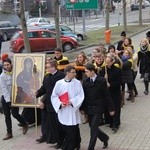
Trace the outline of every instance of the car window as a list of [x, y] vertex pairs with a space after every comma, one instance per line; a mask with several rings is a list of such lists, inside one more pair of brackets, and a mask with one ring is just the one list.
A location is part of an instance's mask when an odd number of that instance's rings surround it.
[[61, 31], [72, 31], [69, 27], [63, 26], [59, 27], [61, 28]]
[[38, 38], [39, 36], [38, 37], [38, 32], [28, 32], [28, 37], [31, 38]]
[[55, 38], [56, 36], [56, 34], [44, 31], [42, 31], [41, 34], [42, 37], [45, 38]]
[[18, 32], [16, 32], [12, 37], [12, 39], [16, 39], [20, 37], [21, 34]]
[[45, 20], [44, 19], [40, 19], [39, 22], [45, 22]]

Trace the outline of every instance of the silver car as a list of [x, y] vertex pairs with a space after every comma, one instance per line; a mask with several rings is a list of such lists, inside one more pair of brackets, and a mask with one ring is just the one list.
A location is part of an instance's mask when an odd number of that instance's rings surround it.
[[10, 39], [11, 39], [11, 38], [15, 32], [21, 30], [19, 27], [12, 25], [10, 21], [0, 21], [0, 30], [2, 31], [3, 35], [3, 40], [6, 41]]

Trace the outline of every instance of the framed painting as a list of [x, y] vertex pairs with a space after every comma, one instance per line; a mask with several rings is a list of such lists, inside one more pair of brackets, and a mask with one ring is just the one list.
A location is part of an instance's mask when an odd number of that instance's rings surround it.
[[13, 106], [32, 107], [36, 107], [38, 102], [38, 100], [36, 97], [36, 91], [41, 87], [44, 76], [45, 70], [45, 54], [37, 54], [33, 53], [35, 54], [14, 54], [13, 67], [12, 89], [12, 104]]

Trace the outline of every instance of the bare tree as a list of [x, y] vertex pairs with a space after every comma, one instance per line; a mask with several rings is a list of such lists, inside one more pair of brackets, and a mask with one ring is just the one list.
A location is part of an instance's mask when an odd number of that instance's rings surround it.
[[59, 0], [53, 0], [51, 1], [52, 3], [53, 12], [54, 16], [56, 29], [56, 37], [57, 47], [62, 47], [60, 36], [59, 23]]
[[126, 0], [123, 0], [123, 23], [124, 31], [127, 31], [127, 22], [126, 9]]
[[22, 48], [21, 52], [24, 53], [31, 53], [31, 51], [28, 35], [27, 28], [25, 16], [24, 9], [24, 0], [20, 0], [20, 9], [18, 13], [18, 15], [20, 19], [23, 33], [24, 44], [24, 48]]
[[143, 0], [139, 0], [139, 26], [143, 27], [141, 26], [143, 26], [142, 19], [142, 6]]
[[5, 13], [11, 13], [15, 11], [12, 11], [14, 7], [12, 0], [4, 0], [6, 1], [1, 1], [0, 3], [2, 12]]

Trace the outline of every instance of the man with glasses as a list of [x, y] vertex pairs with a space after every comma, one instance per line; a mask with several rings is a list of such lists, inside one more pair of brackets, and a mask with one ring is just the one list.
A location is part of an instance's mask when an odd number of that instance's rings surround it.
[[58, 117], [59, 121], [62, 125], [66, 136], [65, 135], [64, 141], [61, 147], [64, 150], [72, 150], [76, 149], [79, 150], [80, 148], [81, 139], [80, 134], [79, 125], [81, 122], [79, 109], [82, 103], [84, 98], [84, 94], [82, 86], [80, 81], [76, 79], [75, 80], [76, 73], [75, 68], [72, 66], [67, 66], [64, 70], [64, 71], [66, 75], [64, 79], [57, 81], [52, 94], [51, 98], [52, 104], [55, 110], [58, 114]]

